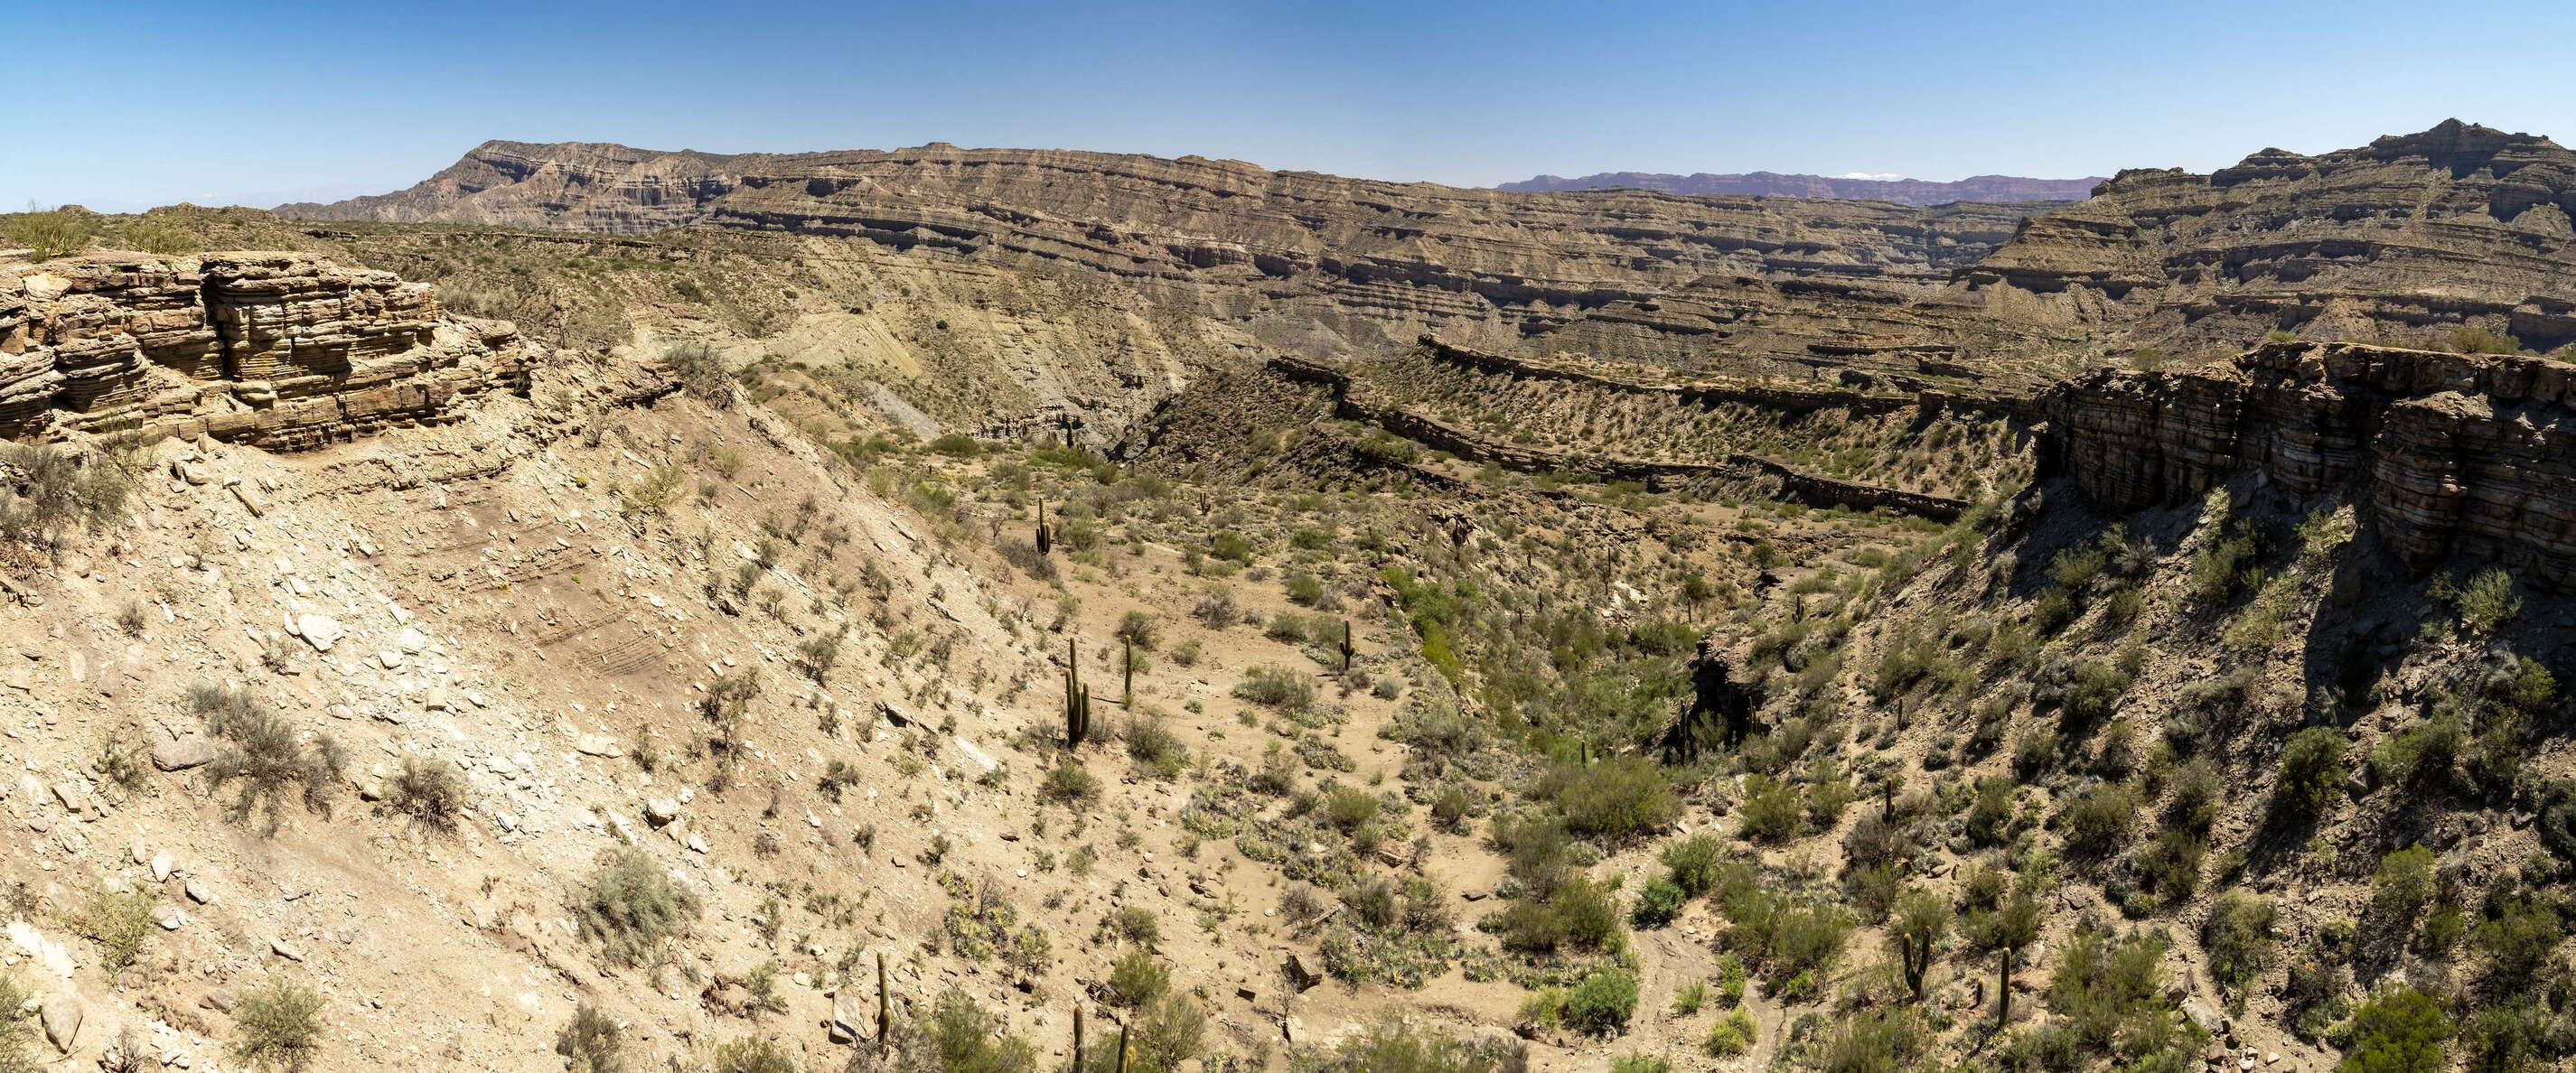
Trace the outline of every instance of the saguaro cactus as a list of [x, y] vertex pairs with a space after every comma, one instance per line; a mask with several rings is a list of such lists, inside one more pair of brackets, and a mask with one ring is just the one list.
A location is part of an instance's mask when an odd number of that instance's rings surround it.
[[1037, 503], [1037, 518], [1034, 536], [1036, 548], [1041, 557], [1051, 552], [1052, 540], [1050, 529], [1047, 523], [1044, 501], [1041, 497]]
[[1077, 642], [1069, 637], [1067, 661], [1064, 677], [1067, 744], [1069, 748], [1079, 747], [1087, 737], [1091, 724], [1090, 702], [1088, 688], [1079, 678]]
[[1122, 706], [1133, 709], [1134, 646], [1132, 640], [1123, 640], [1123, 658], [1122, 669], [1123, 683]]
[[883, 952], [878, 950], [876, 957], [877, 986], [879, 1001], [878, 1005], [876, 1038], [878, 1049], [882, 1054], [889, 1045], [891, 1019], [890, 996]]
[[1352, 635], [1352, 628], [1349, 620], [1345, 617], [1341, 622], [1341, 636], [1338, 643], [1338, 651], [1341, 658], [1341, 670], [1346, 674], [1350, 671], [1355, 650]]
[[1086, 1068], [1085, 1023], [1085, 1015], [1083, 1003], [1077, 998], [1073, 1013], [1073, 1068], [1078, 1073]]

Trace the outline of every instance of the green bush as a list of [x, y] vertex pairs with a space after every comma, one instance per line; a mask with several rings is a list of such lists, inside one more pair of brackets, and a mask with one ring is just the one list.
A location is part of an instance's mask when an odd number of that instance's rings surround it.
[[717, 1046], [714, 1056], [713, 1073], [797, 1073], [792, 1055], [773, 1041], [758, 1037], [742, 1037]]
[[2350, 1028], [2350, 1040], [2339, 1068], [2340, 1073], [2444, 1073], [2451, 1068], [2445, 1045], [2455, 1032], [2454, 1023], [2437, 998], [2409, 987], [2397, 987], [2375, 996], [2354, 1013]]
[[2269, 899], [2242, 889], [2231, 889], [2218, 897], [2202, 927], [2201, 942], [2208, 956], [2210, 975], [2222, 985], [2242, 990], [2271, 964], [2277, 943], [2274, 933], [2275, 908]]
[[1539, 793], [1555, 802], [1570, 833], [1616, 843], [1656, 831], [1669, 824], [1680, 809], [1667, 778], [1655, 762], [1635, 755], [1620, 755], [1586, 765], [1559, 764], [1543, 781]]
[[2428, 848], [2418, 845], [2387, 853], [2380, 861], [2372, 881], [2370, 910], [2382, 928], [2400, 928], [2410, 934], [2417, 920], [2435, 895], [2435, 854]]
[[36, 260], [43, 261], [77, 252], [87, 247], [96, 230], [94, 217], [60, 208], [40, 210], [31, 206], [26, 212], [0, 215], [0, 237], [4, 237], [12, 244], [30, 249]]
[[1527, 1069], [1526, 1046], [1517, 1041], [1496, 1039], [1470, 1043], [1445, 1034], [1439, 1028], [1390, 1015], [1346, 1040], [1331, 1052], [1291, 1055], [1291, 1073], [1514, 1073]]
[[1752, 1049], [1758, 1034], [1758, 1025], [1750, 1011], [1739, 1005], [1717, 1019], [1705, 1040], [1704, 1047], [1710, 1055], [1723, 1058], [1741, 1055]]
[[691, 397], [718, 408], [728, 408], [734, 403], [735, 387], [732, 372], [711, 347], [703, 343], [684, 343], [666, 349], [663, 358], [682, 390]]
[[1639, 894], [1631, 913], [1633, 926], [1644, 929], [1660, 928], [1676, 917], [1687, 898], [1680, 887], [1669, 879], [1658, 877], [1648, 881]]
[[1307, 676], [1275, 666], [1260, 666], [1250, 670], [1243, 681], [1234, 688], [1233, 697], [1289, 711], [1302, 711], [1312, 706], [1315, 698], [1315, 687]]
[[1716, 885], [1721, 855], [1720, 843], [1713, 836], [1700, 834], [1668, 843], [1661, 852], [1660, 861], [1668, 867], [1671, 882], [1687, 897], [1697, 897], [1710, 891]]
[[1573, 986], [1567, 994], [1561, 1015], [1563, 1023], [1573, 1031], [1599, 1037], [1609, 1037], [1623, 1033], [1628, 1025], [1638, 1000], [1638, 982], [1632, 974], [1620, 968], [1606, 967], [1593, 970]]
[[141, 890], [111, 890], [102, 888], [93, 893], [71, 922], [76, 931], [100, 945], [102, 963], [112, 971], [128, 968], [137, 961], [147, 941], [159, 928], [153, 914], [155, 899], [151, 893]]
[[1106, 999], [1114, 1005], [1129, 1009], [1138, 1009], [1164, 994], [1170, 984], [1170, 969], [1146, 950], [1140, 947], [1131, 949], [1114, 962], [1104, 989]]
[[1062, 758], [1051, 768], [1040, 786], [1040, 799], [1071, 805], [1087, 804], [1097, 799], [1101, 792], [1098, 780], [1080, 761], [1068, 756]]
[[624, 847], [602, 853], [597, 869], [569, 906], [581, 936], [598, 944], [603, 958], [612, 965], [630, 966], [657, 962], [665, 954], [667, 941], [685, 929], [701, 910], [698, 896], [678, 885], [666, 870], [640, 849]]
[[279, 980], [242, 997], [234, 1012], [236, 1038], [230, 1050], [234, 1060], [266, 1069], [300, 1071], [308, 1067], [319, 1052], [324, 1025], [320, 1013], [323, 1000], [318, 991], [289, 981]]
[[2075, 799], [2062, 815], [2063, 835], [2070, 852], [2097, 859], [2115, 853], [2125, 847], [2138, 806], [2136, 792], [2124, 784], [2103, 781]]
[[941, 993], [929, 1020], [927, 1034], [942, 1073], [1025, 1073], [1037, 1067], [1036, 1049], [1028, 1040], [1009, 1032], [1006, 1024], [985, 1010], [962, 990], [952, 986]]
[[2328, 727], [2309, 727], [2291, 736], [2283, 748], [2275, 791], [2275, 805], [2296, 822], [2312, 823], [2324, 815], [2348, 774], [2345, 764], [2346, 742], [2342, 733]]
[[1745, 778], [1745, 795], [1738, 810], [1744, 836], [1755, 840], [1769, 842], [1783, 841], [1799, 833], [1803, 824], [1803, 807], [1795, 788], [1789, 783], [1767, 775], [1753, 774]]

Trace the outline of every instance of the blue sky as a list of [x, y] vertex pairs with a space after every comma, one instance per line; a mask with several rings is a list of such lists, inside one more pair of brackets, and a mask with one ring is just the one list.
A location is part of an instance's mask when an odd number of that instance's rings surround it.
[[8, 20], [19, 63], [0, 151], [0, 206], [73, 202], [117, 210], [184, 200], [257, 204], [396, 189], [426, 176], [485, 138], [611, 141], [662, 149], [795, 151], [950, 143], [1211, 155], [1357, 176], [1470, 184], [1607, 170], [1897, 173], [1940, 180], [1987, 172], [2067, 178], [2133, 166], [2219, 167], [2267, 145], [2317, 153], [2451, 117], [2576, 139], [2576, 68], [2527, 49], [2576, 40], [2576, 4], [1947, 2], [1358, 4], [786, 3], [179, 3], [21, 4]]

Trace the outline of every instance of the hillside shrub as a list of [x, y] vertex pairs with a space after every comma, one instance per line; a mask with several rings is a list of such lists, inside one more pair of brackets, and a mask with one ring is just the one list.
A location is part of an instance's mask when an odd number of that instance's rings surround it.
[[324, 1000], [317, 991], [291, 981], [279, 980], [243, 996], [233, 1015], [236, 1037], [230, 1051], [236, 1061], [269, 1070], [302, 1071], [319, 1055], [324, 1026], [320, 1012]]
[[2348, 774], [2345, 764], [2346, 742], [2342, 733], [2329, 727], [2309, 727], [2291, 736], [2282, 749], [2274, 802], [2290, 819], [2302, 823], [2313, 823], [2324, 815]]
[[345, 755], [331, 736], [316, 734], [308, 746], [284, 717], [245, 690], [201, 683], [191, 689], [190, 706], [207, 720], [209, 731], [226, 746], [206, 771], [209, 784], [217, 788], [238, 783], [238, 790], [229, 810], [236, 823], [247, 819], [255, 812], [262, 813], [272, 834], [282, 823], [287, 802], [299, 799], [308, 811], [328, 816], [340, 779]]
[[659, 962], [670, 939], [685, 930], [701, 909], [698, 896], [679, 885], [665, 869], [640, 849], [624, 847], [602, 853], [597, 870], [578, 892], [569, 907], [582, 937], [599, 945], [601, 957], [612, 965], [629, 966]]
[[2454, 1036], [2456, 1026], [2439, 999], [2410, 987], [2398, 987], [2379, 993], [2354, 1012], [2350, 1028], [2350, 1040], [2339, 1068], [2340, 1073], [2445, 1073], [2451, 1066], [2445, 1043]]
[[1596, 969], [1584, 977], [1568, 991], [1561, 1014], [1562, 1022], [1572, 1031], [1599, 1037], [1616, 1036], [1626, 1030], [1638, 1001], [1638, 982], [1634, 975], [1621, 968], [1606, 967]]

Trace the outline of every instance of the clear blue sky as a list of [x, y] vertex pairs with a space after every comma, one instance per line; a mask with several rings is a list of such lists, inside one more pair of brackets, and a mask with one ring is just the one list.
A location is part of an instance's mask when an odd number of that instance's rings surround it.
[[1947, 2], [1346, 4], [800, 3], [514, 3], [116, 3], [18, 4], [7, 21], [16, 78], [0, 143], [0, 205], [73, 202], [120, 209], [185, 200], [257, 204], [397, 189], [428, 175], [483, 139], [616, 141], [650, 148], [790, 151], [953, 143], [1209, 155], [1352, 175], [1479, 185], [1531, 176], [1617, 170], [2080, 176], [2135, 166], [2219, 167], [2266, 145], [2316, 153], [2454, 117], [2576, 140], [2576, 67], [2529, 50], [2576, 40], [2576, 4]]

